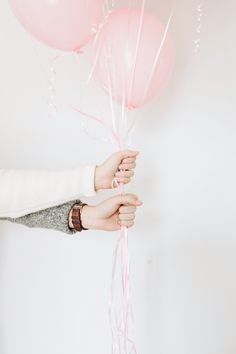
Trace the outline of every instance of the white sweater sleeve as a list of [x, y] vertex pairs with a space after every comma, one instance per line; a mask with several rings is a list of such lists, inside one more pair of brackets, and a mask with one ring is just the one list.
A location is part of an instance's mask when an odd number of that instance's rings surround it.
[[65, 203], [69, 201], [77, 199], [81, 196], [91, 197], [96, 194], [94, 183], [96, 165], [87, 165], [75, 169], [58, 171], [16, 170], [8, 170], [0, 169], [0, 217], [7, 217], [16, 218], [51, 207]]

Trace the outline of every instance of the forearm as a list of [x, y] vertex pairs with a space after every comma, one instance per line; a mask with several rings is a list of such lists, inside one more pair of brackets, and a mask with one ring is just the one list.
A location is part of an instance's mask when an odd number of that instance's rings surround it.
[[81, 197], [82, 195], [88, 197], [96, 194], [95, 185], [95, 165], [89, 165], [70, 170], [56, 171], [45, 171], [7, 170], [0, 170], [0, 217], [18, 218], [28, 214], [37, 212], [41, 210], [59, 205]]
[[72, 207], [78, 200], [75, 201], [72, 201], [61, 205], [49, 208], [17, 218], [0, 218], [0, 220], [7, 221], [24, 225], [31, 228], [41, 228], [55, 230], [60, 231], [64, 233], [72, 235], [77, 232], [69, 227], [69, 217]]
[[81, 204], [79, 200], [72, 201], [64, 204], [34, 213], [18, 218], [1, 218], [5, 220], [18, 223], [23, 224], [29, 227], [33, 227], [51, 229], [57, 230], [68, 234], [72, 234], [76, 233], [76, 230], [81, 231], [85, 229], [91, 229], [109, 231], [116, 231], [123, 227], [130, 227], [134, 225], [135, 213], [137, 206], [141, 206], [142, 204], [138, 197], [132, 194], [125, 194], [112, 197], [102, 202], [95, 206], [89, 206], [85, 204]]

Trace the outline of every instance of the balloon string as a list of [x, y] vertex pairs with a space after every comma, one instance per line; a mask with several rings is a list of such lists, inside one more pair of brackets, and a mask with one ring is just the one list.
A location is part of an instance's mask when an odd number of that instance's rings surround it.
[[112, 142], [114, 142], [115, 140], [116, 144], [118, 140], [119, 142], [119, 138], [116, 132], [111, 129], [102, 119], [97, 117], [97, 116], [92, 115], [85, 112], [76, 107], [71, 106], [71, 109], [84, 116], [84, 117], [96, 122], [103, 126], [104, 128], [109, 130], [110, 133], [112, 138]]
[[[111, 294], [109, 310], [110, 319], [112, 334], [112, 354], [137, 354], [137, 351], [135, 343], [130, 337], [129, 318], [133, 319], [133, 315], [130, 285], [130, 259], [128, 239], [128, 231], [126, 227], [121, 227], [121, 233], [116, 245], [113, 258], [113, 267], [111, 289]], [[160, 46], [157, 51], [156, 55], [144, 92], [142, 103], [143, 103], [150, 85], [164, 45], [173, 15], [173, 10], [167, 23]], [[120, 250], [121, 266], [122, 295], [121, 304], [121, 308], [117, 311], [114, 305], [114, 293], [115, 279], [117, 271], [117, 267], [119, 250]], [[143, 0], [142, 12], [141, 13], [137, 44], [136, 48], [134, 65], [132, 75], [132, 79], [130, 84], [128, 102], [134, 86], [136, 62], [140, 45], [140, 41], [143, 23], [143, 16], [145, 4], [145, 0]], [[127, 119], [124, 108], [125, 100], [125, 92], [123, 92], [122, 103], [122, 121], [127, 123]], [[112, 97], [112, 81], [110, 67], [108, 67], [109, 83], [109, 88], [110, 100]], [[121, 133], [119, 128], [118, 133], [119, 141], [116, 142], [120, 150], [122, 145], [121, 137]], [[133, 129], [136, 120], [134, 120], [128, 130], [126, 137], [126, 139]], [[124, 194], [124, 185], [120, 183], [120, 194]], [[113, 187], [118, 185], [117, 180], [114, 179], [112, 185]]]
[[31, 40], [32, 46], [39, 64], [46, 77], [46, 78], [48, 85], [48, 97], [47, 101], [48, 107], [48, 117], [53, 117], [57, 115], [58, 111], [57, 106], [55, 102], [56, 94], [56, 86], [57, 72], [55, 68], [55, 63], [59, 60], [61, 59], [66, 55], [58, 54], [54, 56], [48, 61], [47, 66], [47, 70], [45, 69], [44, 64], [42, 64], [39, 52], [37, 48], [37, 45], [35, 40], [31, 37], [30, 36]]
[[[133, 315], [130, 292], [130, 259], [128, 241], [128, 231], [126, 227], [122, 227], [113, 255], [112, 276], [109, 306], [109, 315], [112, 337], [112, 354], [137, 354], [135, 343], [129, 336], [129, 319], [133, 319]], [[122, 290], [121, 299], [121, 303], [117, 310], [114, 303], [115, 293], [115, 282], [117, 275], [117, 271], [119, 256], [120, 253], [121, 267], [121, 286]], [[104, 121], [100, 118], [82, 111], [76, 107], [71, 107], [71, 108], [85, 117], [100, 124], [104, 127], [107, 127]], [[121, 135], [110, 128], [113, 142], [114, 142], [120, 151], [122, 148]], [[124, 185], [120, 184], [115, 177], [112, 182], [112, 188], [120, 187], [120, 194], [124, 194]], [[115, 114], [113, 118], [117, 118]], [[126, 112], [123, 109], [122, 112]], [[130, 347], [130, 350], [127, 348]]]
[[[112, 341], [112, 354], [137, 354], [135, 343], [130, 337], [129, 332], [129, 322], [130, 318], [133, 319], [133, 314], [131, 301], [130, 280], [130, 260], [128, 240], [128, 231], [126, 227], [122, 227], [120, 233], [113, 255], [112, 275], [109, 306], [109, 317], [111, 329]], [[113, 127], [108, 127], [110, 131], [112, 140], [119, 150], [122, 150], [123, 146], [126, 145], [121, 136], [122, 131], [121, 127], [127, 129], [127, 118], [125, 111], [124, 101], [123, 99], [122, 112], [122, 121], [125, 122], [125, 126], [120, 126], [117, 121], [120, 117], [117, 116], [115, 112], [113, 99], [112, 99], [114, 87], [114, 68], [110, 66], [109, 58], [110, 60], [108, 49], [107, 51], [107, 56], [106, 60], [107, 70], [109, 77], [109, 91], [110, 105]], [[118, 261], [121, 261], [121, 298], [119, 298], [119, 305], [115, 307], [115, 289], [118, 267]], [[75, 106], [71, 108], [85, 117], [96, 122], [107, 128], [107, 124], [105, 122], [102, 118], [84, 112]], [[118, 183], [117, 179], [113, 179], [112, 184], [112, 188], [119, 187], [120, 189], [120, 194], [124, 194], [124, 185]]]
[[[166, 25], [160, 45], [157, 50], [153, 64], [149, 76], [147, 80], [147, 84], [146, 84], [141, 102], [141, 106], [145, 100], [147, 94], [157, 66], [159, 62], [160, 56], [164, 45], [167, 38], [167, 36], [173, 16], [175, 4], [175, 1], [172, 5], [172, 9]], [[130, 124], [127, 130], [127, 136], [129, 137], [131, 134], [134, 128], [138, 118], [137, 115]], [[132, 108], [133, 107], [129, 107], [130, 111]]]
[[[114, 108], [113, 94], [114, 90], [114, 75], [112, 75], [111, 70], [111, 56], [112, 58], [111, 48], [106, 46], [106, 64], [108, 76], [108, 81], [109, 89], [108, 87], [109, 95], [109, 100], [110, 104], [111, 114], [113, 129], [116, 133], [117, 134], [121, 134], [117, 132], [117, 121]], [[120, 139], [116, 140], [118, 147], [120, 143], [120, 141], [119, 140]]]
[[106, 143], [111, 142], [112, 144], [112, 139], [109, 139], [104, 137], [100, 137], [100, 138], [93, 135], [87, 130], [85, 123], [83, 118], [81, 118], [81, 128], [84, 133], [91, 139], [95, 141], [102, 141]]
[[145, 99], [149, 88], [154, 74], [156, 68], [159, 62], [160, 57], [163, 47], [165, 43], [170, 26], [173, 16], [173, 10], [172, 10], [166, 25], [161, 42], [156, 54], [154, 62], [149, 76], [145, 88], [143, 96], [141, 103], [143, 104], [143, 103]]
[[[105, 121], [99, 118], [84, 112], [78, 108], [71, 106], [73, 105], [65, 104], [68, 108], [73, 110], [80, 114], [81, 130], [91, 139], [97, 141], [102, 141], [107, 143], [109, 142], [113, 145], [113, 141], [112, 137], [106, 138], [105, 137], [101, 138], [98, 137], [91, 134], [87, 129], [83, 118], [88, 118], [93, 120], [97, 122], [103, 126], [106, 129], [110, 130], [110, 128], [105, 122]], [[82, 96], [81, 102], [83, 102], [85, 94], [85, 88], [89, 86], [92, 76], [91, 77], [92, 72], [91, 70], [87, 78], [84, 83], [84, 88], [82, 91], [81, 98]], [[77, 62], [78, 59], [78, 54], [81, 54], [81, 50], [80, 52], [75, 52], [75, 56]], [[96, 62], [96, 57], [93, 65], [93, 67]], [[97, 55], [99, 54], [98, 52]], [[109, 134], [110, 136], [110, 131]]]
[[[129, 318], [131, 311], [130, 279], [130, 261], [128, 239], [128, 233], [126, 227], [121, 227], [121, 234], [117, 242], [114, 253], [113, 258], [112, 275], [111, 292], [111, 296], [109, 306], [109, 315], [112, 333], [112, 354], [122, 353], [131, 353], [136, 354], [137, 352], [136, 347], [134, 341], [130, 338], [129, 333]], [[118, 312], [114, 307], [114, 297], [115, 279], [117, 272], [118, 256], [120, 250], [121, 256], [121, 266], [122, 288], [122, 292], [121, 307]], [[130, 351], [128, 348], [129, 345]]]
[[[130, 83], [128, 95], [128, 105], [130, 105], [130, 97], [132, 97], [133, 90], [134, 86], [135, 78], [135, 74], [137, 63], [139, 49], [140, 47], [142, 30], [143, 28], [143, 24], [144, 12], [146, 4], [146, 0], [142, 0], [142, 5], [141, 9], [139, 26], [138, 31], [136, 47], [135, 52], [133, 69], [132, 70], [131, 82]], [[132, 108], [131, 106], [130, 108]]]
[[[101, 21], [99, 25], [95, 24], [92, 27], [93, 32], [96, 34], [94, 39], [93, 42], [93, 47], [95, 47], [101, 31], [107, 22], [109, 17], [114, 10], [115, 7], [117, 2], [116, 0], [106, 0], [104, 4], [103, 13], [103, 21]], [[99, 49], [101, 48], [98, 48], [95, 55], [95, 59], [93, 64], [91, 68], [90, 75], [89, 73], [87, 83], [89, 83], [94, 73], [94, 71], [96, 67], [98, 58], [99, 58]]]
[[48, 105], [49, 109], [48, 114], [49, 117], [53, 117], [57, 115], [58, 111], [55, 101], [56, 93], [55, 83], [57, 74], [56, 71], [55, 67], [54, 65], [57, 60], [61, 58], [61, 55], [57, 55], [50, 60], [49, 65], [49, 76], [48, 83], [49, 81], [48, 90], [49, 90]]
[[[109, 307], [109, 315], [112, 337], [112, 354], [137, 354], [137, 351], [135, 343], [130, 337], [130, 330], [129, 325], [130, 317], [133, 321], [133, 314], [131, 298], [130, 283], [130, 258], [128, 238], [128, 228], [122, 226], [121, 228], [120, 235], [117, 241], [113, 255], [112, 274]], [[115, 306], [115, 288], [119, 256], [120, 254], [121, 270], [121, 303], [117, 306]], [[118, 182], [118, 181], [115, 177], [112, 182], [112, 188], [119, 187], [120, 196], [124, 194], [124, 184]], [[119, 135], [116, 141], [119, 151], [122, 146]]]
[[194, 51], [196, 54], [199, 53], [200, 49], [201, 39], [200, 37], [202, 28], [202, 24], [203, 8], [203, 2], [202, 2], [198, 4], [197, 9], [197, 26], [196, 30], [197, 34], [197, 37], [194, 42], [195, 46]]
[[[160, 45], [157, 50], [153, 64], [146, 84], [141, 102], [141, 106], [142, 105], [145, 99], [147, 94], [157, 66], [158, 65], [161, 53], [166, 40], [170, 25], [173, 18], [174, 6], [173, 4], [172, 10], [167, 22]], [[138, 118], [136, 116], [130, 124], [127, 130], [127, 136], [130, 136], [134, 128]]]
[[[130, 282], [130, 260], [128, 240], [128, 231], [126, 227], [121, 227], [120, 236], [117, 243], [113, 256], [112, 278], [111, 285], [111, 290], [109, 308], [109, 314], [112, 336], [112, 354], [136, 354], [137, 352], [134, 340], [131, 339], [130, 335], [129, 320], [133, 318], [131, 299]], [[113, 129], [104, 122], [104, 120], [99, 117], [84, 112], [76, 107], [70, 107], [75, 111], [80, 114], [85, 118], [96, 122], [109, 129], [113, 143], [121, 150], [126, 141], [122, 141], [121, 133], [127, 125], [127, 119], [125, 112], [124, 100], [123, 99], [122, 112], [122, 120], [126, 126], [120, 126], [117, 131], [118, 124], [117, 120], [119, 117], [115, 114], [114, 105], [112, 98], [112, 91], [114, 88], [114, 79], [112, 79], [111, 70], [111, 66], [108, 64], [108, 74], [110, 78], [110, 106], [113, 116]], [[121, 273], [121, 298], [119, 298], [119, 305], [117, 308], [114, 303], [115, 293], [115, 289], [118, 266], [118, 260], [122, 263], [120, 269]], [[54, 67], [55, 63], [60, 57], [59, 55], [51, 59], [50, 63], [51, 67], [51, 73], [51, 78], [50, 83], [53, 89], [49, 90], [53, 93], [50, 98], [54, 104], [55, 94], [54, 88], [55, 82], [55, 75], [56, 75]], [[113, 187], [120, 187], [120, 193], [124, 194], [124, 186], [120, 184], [117, 181], [113, 181]]]
[[[137, 63], [138, 55], [140, 47], [142, 31], [144, 22], [143, 17], [144, 19], [144, 13], [146, 4], [146, 0], [142, 0], [142, 3], [140, 17], [139, 26], [138, 30], [137, 41], [135, 50], [134, 63], [133, 67], [131, 80], [129, 88], [128, 99], [126, 103], [127, 104], [128, 102], [128, 108], [130, 111], [133, 107], [130, 104], [130, 99], [132, 96], [134, 88], [135, 78], [135, 74]], [[126, 125], [126, 136], [128, 140], [130, 136], [137, 121], [137, 117], [131, 122], [129, 129]], [[132, 12], [132, 11], [131, 1], [130, 4], [130, 12]], [[128, 50], [128, 39], [127, 41], [127, 52]], [[124, 107], [124, 98], [122, 104]]]
[[[109, 307], [109, 314], [112, 337], [112, 354], [136, 354], [137, 352], [134, 341], [130, 337], [129, 321], [133, 314], [132, 309], [130, 291], [130, 260], [128, 240], [128, 229], [125, 227], [121, 227], [120, 236], [117, 241], [113, 257], [111, 288]], [[113, 138], [118, 150], [120, 151], [127, 146], [127, 117], [125, 109], [125, 92], [123, 92], [123, 96], [121, 114], [122, 125], [120, 122], [120, 115], [117, 115], [115, 111], [113, 98], [114, 94], [114, 79], [116, 75], [114, 64], [111, 67], [112, 49], [106, 45], [106, 57], [105, 64], [107, 68], [108, 80], [109, 88], [108, 92], [109, 94], [111, 114], [113, 126]], [[116, 279], [119, 273], [117, 274], [118, 260], [122, 263], [120, 268], [121, 274], [121, 297], [119, 297], [119, 304], [115, 305], [115, 291]], [[112, 187], [119, 186], [119, 192], [122, 196], [124, 193], [124, 184], [118, 183], [117, 179], [113, 179], [112, 183]], [[125, 136], [121, 135], [125, 130]]]

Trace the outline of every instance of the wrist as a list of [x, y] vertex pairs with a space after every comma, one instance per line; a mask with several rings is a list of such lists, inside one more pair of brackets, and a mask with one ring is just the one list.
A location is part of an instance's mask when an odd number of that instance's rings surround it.
[[88, 228], [83, 225], [82, 218], [82, 212], [83, 208], [87, 206], [87, 204], [80, 202], [78, 202], [74, 204], [70, 211], [69, 216], [69, 228], [76, 231], [80, 232], [84, 230], [88, 230]]
[[104, 189], [103, 185], [102, 181], [103, 183], [103, 179], [101, 175], [101, 168], [100, 166], [96, 166], [95, 173], [95, 190], [96, 192], [102, 189]]
[[69, 228], [73, 230], [74, 228], [74, 226], [72, 220], [73, 207], [72, 207], [69, 214]]
[[95, 221], [93, 217], [94, 213], [94, 206], [85, 205], [82, 209], [81, 212], [81, 222], [84, 228], [89, 229], [94, 229], [96, 228]]

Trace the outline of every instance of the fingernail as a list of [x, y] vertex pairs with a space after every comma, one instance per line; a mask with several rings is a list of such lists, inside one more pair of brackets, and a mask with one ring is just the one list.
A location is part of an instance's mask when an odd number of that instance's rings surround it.
[[142, 205], [143, 204], [142, 201], [138, 200], [136, 201], [136, 205]]

